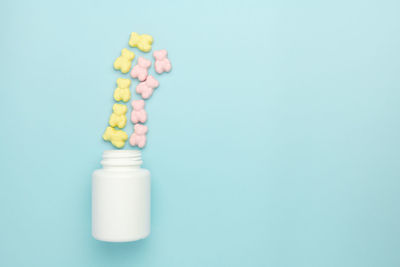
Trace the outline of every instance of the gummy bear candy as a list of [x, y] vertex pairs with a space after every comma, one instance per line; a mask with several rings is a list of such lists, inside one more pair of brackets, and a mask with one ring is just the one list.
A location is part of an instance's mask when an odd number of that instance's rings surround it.
[[162, 74], [164, 72], [169, 72], [171, 69], [171, 64], [168, 58], [168, 55], [166, 50], [164, 49], [162, 50], [155, 51], [153, 52], [153, 56], [155, 59], [155, 64], [154, 62], [155, 70], [158, 74]]
[[128, 109], [126, 105], [122, 104], [114, 104], [113, 107], [113, 112], [110, 116], [109, 121], [109, 125], [112, 127], [124, 128], [126, 124], [127, 120], [126, 115]]
[[131, 121], [134, 123], [139, 123], [137, 122], [145, 123], [147, 119], [147, 113], [144, 108], [145, 104], [145, 101], [143, 100], [133, 100], [131, 104], [133, 109], [131, 113]]
[[144, 99], [146, 99], [150, 97], [153, 93], [154, 89], [158, 87], [159, 85], [159, 83], [153, 76], [149, 75], [145, 81], [139, 83], [136, 87], [136, 91], [139, 95], [140, 93]]
[[151, 65], [151, 61], [142, 57], [139, 57], [138, 59], [138, 63], [133, 67], [130, 74], [132, 78], [138, 78], [139, 81], [145, 81], [148, 75], [148, 69]]
[[148, 129], [147, 126], [139, 124], [136, 124], [134, 127], [134, 134], [133, 132], [130, 138], [130, 143], [132, 146], [136, 146], [136, 144], [139, 148], [143, 148], [145, 146], [146, 142], [146, 134]]
[[132, 61], [134, 59], [135, 55], [134, 53], [125, 48], [121, 50], [121, 56], [120, 56], [115, 60], [114, 64], [114, 68], [117, 70], [121, 70], [122, 73], [126, 73], [130, 70]]
[[140, 50], [144, 52], [148, 52], [151, 50], [151, 46], [153, 42], [153, 40], [152, 36], [145, 34], [139, 35], [138, 33], [134, 32], [132, 32], [130, 37], [129, 44], [132, 47], [136, 47]]
[[106, 141], [110, 141], [114, 146], [118, 148], [122, 148], [125, 144], [125, 143], [128, 138], [128, 137], [127, 133], [122, 130], [117, 130], [111, 127], [107, 127], [103, 135], [103, 139]]
[[126, 102], [130, 100], [131, 94], [129, 88], [131, 84], [131, 80], [130, 79], [118, 78], [117, 81], [117, 87], [114, 92], [114, 97], [115, 101], [121, 101]]

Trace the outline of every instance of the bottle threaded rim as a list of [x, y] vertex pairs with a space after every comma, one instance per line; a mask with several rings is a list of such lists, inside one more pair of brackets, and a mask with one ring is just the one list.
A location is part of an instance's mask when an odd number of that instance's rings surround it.
[[109, 166], [140, 166], [143, 162], [142, 163], [141, 151], [139, 150], [107, 150], [103, 152], [103, 159], [101, 163], [104, 167]]

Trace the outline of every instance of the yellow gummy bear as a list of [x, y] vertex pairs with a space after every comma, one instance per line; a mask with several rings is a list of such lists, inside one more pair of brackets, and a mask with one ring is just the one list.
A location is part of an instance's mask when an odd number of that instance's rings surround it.
[[113, 107], [113, 112], [110, 116], [109, 120], [109, 124], [111, 127], [115, 127], [116, 126], [119, 128], [124, 128], [126, 124], [127, 120], [126, 115], [128, 109], [126, 105], [122, 104], [114, 104]]
[[131, 80], [129, 79], [118, 78], [117, 81], [117, 87], [114, 92], [114, 97], [115, 101], [121, 101], [126, 102], [130, 100], [131, 94], [129, 88], [131, 84]]
[[121, 56], [116, 59], [114, 63], [114, 69], [119, 70], [121, 70], [122, 73], [126, 73], [130, 70], [132, 61], [134, 59], [135, 55], [134, 53], [125, 48], [121, 50]]
[[129, 44], [132, 47], [136, 47], [140, 50], [144, 52], [148, 52], [150, 51], [152, 47], [151, 46], [153, 42], [153, 37], [149, 35], [145, 34], [139, 35], [138, 33], [134, 32], [132, 32], [130, 37]]
[[122, 130], [117, 130], [111, 127], [107, 127], [103, 135], [103, 139], [106, 141], [110, 141], [114, 146], [118, 148], [122, 148], [125, 144], [125, 143], [128, 138], [128, 137], [127, 133]]

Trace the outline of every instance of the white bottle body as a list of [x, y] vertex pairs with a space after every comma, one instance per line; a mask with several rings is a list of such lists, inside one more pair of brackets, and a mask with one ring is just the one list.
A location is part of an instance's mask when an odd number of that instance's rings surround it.
[[113, 150], [104, 152], [102, 164], [104, 168], [97, 170], [93, 173], [92, 184], [92, 233], [93, 237], [101, 241], [116, 242], [126, 242], [139, 240], [148, 236], [150, 232], [150, 172], [140, 167], [141, 162], [140, 151], [136, 150]]

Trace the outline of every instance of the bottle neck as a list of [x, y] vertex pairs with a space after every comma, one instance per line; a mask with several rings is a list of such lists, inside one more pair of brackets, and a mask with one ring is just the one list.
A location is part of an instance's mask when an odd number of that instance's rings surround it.
[[103, 152], [103, 158], [101, 162], [102, 166], [106, 169], [113, 168], [124, 168], [122, 169], [131, 168], [140, 168], [140, 167], [143, 162], [141, 156], [141, 151], [139, 150], [107, 150]]

